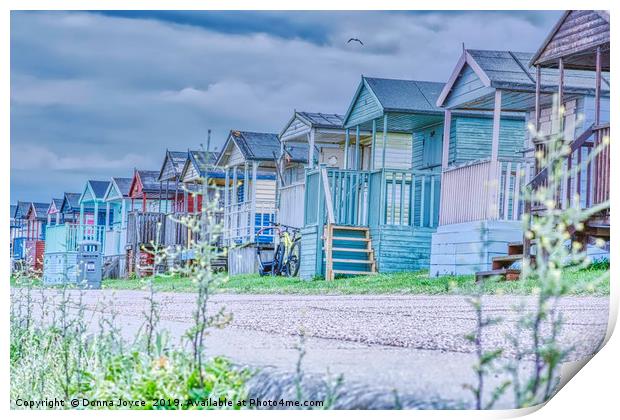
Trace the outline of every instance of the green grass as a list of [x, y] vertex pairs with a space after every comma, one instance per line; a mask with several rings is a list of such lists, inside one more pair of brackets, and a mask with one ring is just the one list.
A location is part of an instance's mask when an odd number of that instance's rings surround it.
[[[321, 279], [306, 281], [295, 278], [291, 278], [251, 275], [233, 276], [217, 291], [221, 293], [257, 294], [330, 294], [334, 295], [359, 294], [466, 294], [474, 292], [476, 288], [473, 276], [446, 276], [430, 279], [427, 271], [412, 272], [341, 278], [329, 282]], [[606, 267], [594, 266], [588, 269], [567, 269], [563, 275], [572, 287], [570, 294], [577, 295], [609, 295], [609, 278]], [[484, 283], [484, 292], [490, 294], [530, 294], [537, 286], [534, 281], [513, 281], [489, 280]], [[155, 288], [159, 291], [191, 292], [196, 289], [189, 279], [176, 276], [154, 277]], [[102, 287], [112, 289], [140, 289], [145, 287], [145, 282], [140, 280], [118, 279], [120, 280], [104, 280]]]

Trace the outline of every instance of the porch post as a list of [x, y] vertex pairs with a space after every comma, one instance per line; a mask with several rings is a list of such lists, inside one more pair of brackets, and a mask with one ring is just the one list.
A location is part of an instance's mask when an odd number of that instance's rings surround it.
[[[541, 100], [541, 69], [540, 65], [536, 65], [536, 76], [535, 99], [535, 129], [537, 137], [540, 129], [541, 108], [540, 104]], [[540, 150], [544, 152], [545, 144], [536, 144], [536, 139], [533, 139], [533, 143], [535, 154], [535, 173], [537, 173], [541, 170], [540, 164], [540, 160], [536, 157], [536, 153]]]
[[177, 212], [181, 212], [180, 207], [178, 204], [178, 194], [179, 180], [177, 179], [175, 179], [175, 190], [174, 201], [174, 205], [175, 207]]
[[541, 111], [540, 107], [541, 87], [541, 69], [540, 65], [536, 65], [536, 76], [535, 99], [535, 127], [537, 134], [540, 128], [540, 117]]
[[110, 201], [106, 202], [106, 206], [105, 221], [105, 231], [107, 231], [109, 227], [109, 223], [110, 205]]
[[356, 134], [355, 155], [355, 170], [359, 170], [360, 169], [359, 165], [360, 145], [360, 128], [359, 124], [357, 125], [356, 126]]
[[558, 115], [560, 127], [559, 132], [561, 133], [563, 129], [562, 118], [563, 113], [562, 111], [564, 91], [564, 63], [563, 58], [559, 57], [559, 73], [558, 96]]
[[78, 225], [79, 224], [81, 225], [85, 224], [84, 216], [84, 204], [80, 203], [79, 221]]
[[249, 192], [247, 187], [250, 185], [248, 181], [249, 170], [249, 166], [247, 160], [244, 164], [244, 182], [243, 199], [243, 203], [247, 203], [249, 199]]
[[125, 229], [126, 227], [126, 217], [127, 209], [126, 211], [127, 203], [127, 199], [123, 198], [122, 197], [121, 204], [121, 229]]
[[55, 223], [56, 225], [60, 224], [60, 212], [57, 212], [55, 218], [56, 219]]
[[171, 206], [169, 205], [171, 200], [169, 198], [169, 179], [167, 179], [166, 182], [165, 194], [166, 202], [166, 213], [171, 213], [172, 211]]
[[160, 179], [159, 186], [159, 194], [158, 211], [160, 213], [162, 213], [162, 191], [163, 187], [162, 182]]
[[383, 129], [383, 137], [382, 164], [382, 169], [385, 169], [386, 155], [387, 132], [388, 122], [388, 113], [384, 114]]
[[308, 158], [308, 166], [310, 169], [314, 168], [314, 156], [315, 140], [315, 136], [316, 128], [311, 128], [310, 134], [309, 137]]
[[493, 118], [492, 146], [491, 153], [491, 160], [495, 162], [498, 160], [499, 144], [500, 131], [501, 117], [501, 108], [502, 94], [501, 90], [495, 90], [495, 98]]
[[231, 235], [234, 239], [238, 235], [239, 229], [238, 197], [238, 169], [235, 164], [232, 168], [233, 172], [233, 176], [232, 197], [231, 197], [233, 217], [231, 219]]
[[348, 150], [350, 139], [350, 129], [346, 127], [345, 131], [345, 135], [344, 154], [344, 170], [348, 169]]
[[97, 200], [95, 198], [94, 207], [94, 223], [93, 223], [95, 227], [98, 226], [98, 220], [99, 204]]
[[450, 135], [451, 125], [451, 110], [445, 108], [444, 115], [443, 142], [442, 147], [442, 171], [445, 171], [447, 169], [449, 162]]
[[595, 84], [595, 125], [599, 126], [600, 122], [600, 110], [601, 86], [602, 68], [602, 64], [601, 49], [599, 45], [596, 50], [596, 61]]
[[488, 183], [488, 199], [486, 220], [495, 220], [499, 210], [498, 201], [499, 182], [498, 173], [498, 159], [500, 132], [501, 116], [502, 93], [499, 89], [495, 91], [495, 97], [493, 117], [492, 145], [491, 152], [491, 161], [489, 166]]
[[[279, 159], [275, 162], [276, 170], [276, 185], [279, 185], [280, 187], [284, 186], [284, 178], [283, 180], [284, 174], [284, 142], [280, 140], [280, 150]], [[277, 176], [278, 169], [281, 175], [283, 176]], [[307, 134], [307, 140], [309, 143], [309, 137]]]
[[49, 212], [47, 215], [47, 224], [50, 225], [51, 223], [51, 215]]
[[375, 160], [376, 152], [375, 154], [376, 142], [376, 119], [373, 119], [372, 124], [372, 134], [371, 155], [371, 160], [370, 169], [373, 170], [375, 169]]
[[229, 205], [230, 171], [228, 166], [225, 167], [224, 202], [224, 243], [227, 244], [227, 240], [229, 236], [228, 232], [229, 220], [229, 214], [228, 216], [229, 209], [228, 207]]
[[252, 181], [251, 185], [252, 187], [251, 200], [250, 221], [249, 225], [250, 229], [250, 243], [255, 243], [255, 236], [256, 230], [255, 232], [256, 200], [256, 190], [257, 186], [256, 186], [258, 163], [257, 161], [252, 161]]

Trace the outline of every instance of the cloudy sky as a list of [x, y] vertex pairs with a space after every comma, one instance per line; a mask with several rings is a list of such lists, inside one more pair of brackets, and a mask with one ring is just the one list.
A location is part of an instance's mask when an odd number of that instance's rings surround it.
[[[159, 170], [166, 147], [174, 151], [199, 147], [206, 139], [207, 129], [212, 128], [214, 145], [221, 145], [230, 129], [279, 132], [295, 109], [319, 112], [344, 113], [362, 75], [436, 81], [446, 80], [460, 54], [462, 41], [469, 48], [535, 51], [559, 16], [558, 12], [118, 12], [13, 12], [11, 16], [11, 199], [49, 201], [51, 197], [61, 197], [64, 191], [79, 191], [87, 179], [106, 179], [110, 176], [131, 176], [133, 168]], [[365, 44], [345, 43], [351, 37], [359, 37]]]

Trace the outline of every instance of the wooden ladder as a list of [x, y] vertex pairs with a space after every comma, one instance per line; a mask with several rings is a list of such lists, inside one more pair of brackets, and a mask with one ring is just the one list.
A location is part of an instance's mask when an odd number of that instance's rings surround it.
[[329, 223], [325, 226], [323, 239], [325, 258], [325, 276], [326, 280], [334, 280], [336, 274], [353, 275], [367, 275], [376, 273], [376, 264], [375, 257], [369, 230], [367, 227], [357, 227], [338, 225]]

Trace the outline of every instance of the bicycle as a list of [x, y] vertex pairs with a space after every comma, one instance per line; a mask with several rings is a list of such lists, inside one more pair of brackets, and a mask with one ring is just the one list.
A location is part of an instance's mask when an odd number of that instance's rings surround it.
[[289, 277], [294, 277], [298, 275], [300, 264], [300, 256], [301, 240], [300, 229], [290, 226], [275, 223], [275, 224], [261, 228], [256, 235], [258, 237], [266, 231], [272, 230], [279, 236], [279, 241], [274, 251], [272, 260], [264, 261], [261, 257], [261, 248], [257, 246], [257, 257], [259, 265], [259, 273], [261, 276], [270, 275], [283, 275]]

